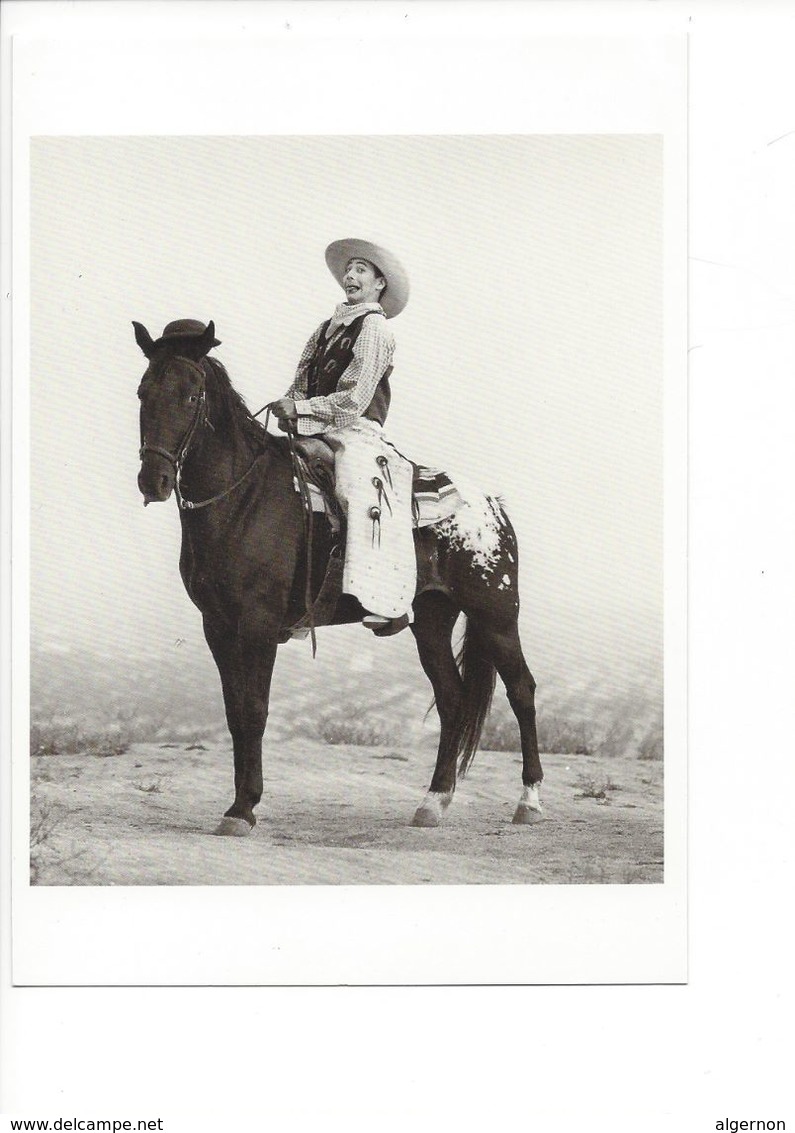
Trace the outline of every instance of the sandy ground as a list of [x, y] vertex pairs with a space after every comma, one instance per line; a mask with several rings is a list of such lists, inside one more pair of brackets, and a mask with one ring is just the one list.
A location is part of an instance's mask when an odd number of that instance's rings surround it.
[[519, 755], [481, 751], [439, 829], [417, 829], [409, 824], [431, 774], [433, 753], [392, 747], [332, 746], [304, 740], [275, 743], [268, 748], [265, 766], [265, 793], [258, 809], [259, 823], [248, 839], [220, 838], [211, 834], [231, 798], [231, 745], [226, 741], [187, 745], [135, 744], [125, 754], [36, 756], [32, 760], [33, 881], [50, 885], [128, 885], [558, 883], [653, 883], [662, 881], [662, 764], [655, 762], [581, 756], [545, 756], [544, 821], [530, 827], [512, 826], [511, 819], [521, 788]]

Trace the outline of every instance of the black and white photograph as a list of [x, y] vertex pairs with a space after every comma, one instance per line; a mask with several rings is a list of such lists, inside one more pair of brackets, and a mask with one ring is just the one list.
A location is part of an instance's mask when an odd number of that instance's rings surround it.
[[[663, 156], [660, 136], [33, 139], [31, 151], [32, 350], [31, 355], [31, 741], [34, 831], [32, 879], [41, 885], [592, 883], [663, 883]], [[252, 839], [232, 847], [211, 834]]]

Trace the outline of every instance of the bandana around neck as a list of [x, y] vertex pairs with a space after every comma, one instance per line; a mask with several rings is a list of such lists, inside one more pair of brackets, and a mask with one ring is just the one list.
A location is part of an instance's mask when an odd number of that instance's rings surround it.
[[351, 305], [341, 301], [335, 308], [328, 330], [329, 334], [342, 325], [347, 325], [362, 314], [371, 311], [383, 312], [382, 308], [378, 302], [364, 302]]

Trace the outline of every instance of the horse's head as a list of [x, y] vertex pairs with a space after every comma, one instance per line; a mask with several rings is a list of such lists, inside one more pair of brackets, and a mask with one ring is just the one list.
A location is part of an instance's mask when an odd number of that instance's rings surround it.
[[214, 325], [211, 321], [203, 333], [182, 336], [166, 334], [155, 343], [144, 326], [134, 322], [136, 340], [149, 362], [138, 389], [140, 403], [141, 467], [138, 477], [138, 485], [146, 504], [167, 500], [173, 491], [181, 466], [196, 432], [206, 419], [205, 373], [201, 362], [210, 348], [216, 344]]

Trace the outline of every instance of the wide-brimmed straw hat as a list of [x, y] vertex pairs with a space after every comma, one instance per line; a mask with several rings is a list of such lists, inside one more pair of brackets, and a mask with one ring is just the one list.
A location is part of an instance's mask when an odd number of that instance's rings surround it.
[[[167, 324], [160, 338], [154, 342], [152, 349], [156, 348], [165, 342], [170, 342], [176, 339], [192, 339], [200, 337], [207, 332], [207, 325], [198, 320], [190, 319], [180, 319]], [[214, 338], [211, 346], [216, 347], [222, 345], [220, 341]]]
[[366, 260], [374, 265], [386, 280], [387, 286], [379, 301], [387, 318], [392, 318], [399, 314], [407, 304], [409, 296], [409, 283], [407, 274], [403, 266], [395, 256], [387, 250], [371, 242], [359, 239], [350, 238], [335, 241], [328, 246], [325, 253], [326, 263], [334, 277], [341, 286], [348, 262], [354, 258]]

